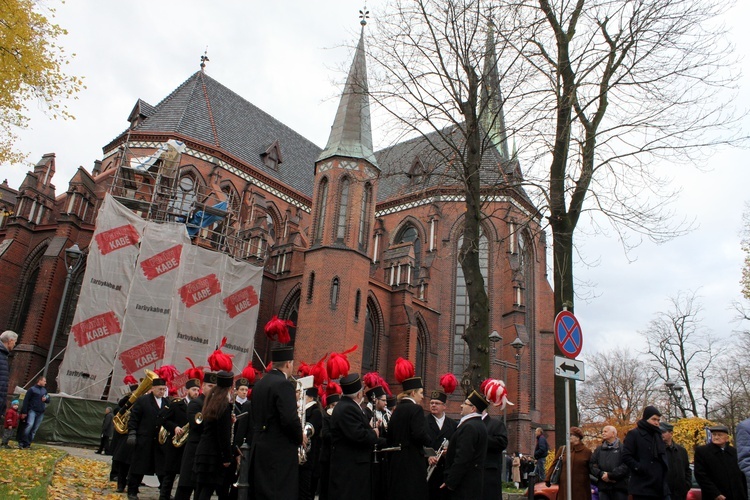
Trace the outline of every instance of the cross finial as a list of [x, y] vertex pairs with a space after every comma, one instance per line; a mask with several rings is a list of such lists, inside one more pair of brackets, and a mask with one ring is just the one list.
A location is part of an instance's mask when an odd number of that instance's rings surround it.
[[367, 20], [369, 17], [369, 11], [365, 5], [362, 10], [359, 11], [360, 16], [360, 23], [363, 27], [367, 24]]
[[206, 62], [209, 62], [209, 58], [207, 56], [207, 46], [205, 51], [203, 55], [201, 55], [201, 63], [200, 65], [201, 71], [204, 71], [206, 64]]

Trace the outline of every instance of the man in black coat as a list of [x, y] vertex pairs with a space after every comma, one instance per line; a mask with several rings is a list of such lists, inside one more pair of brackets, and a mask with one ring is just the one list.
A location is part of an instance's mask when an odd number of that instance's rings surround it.
[[628, 500], [628, 479], [630, 472], [628, 467], [623, 461], [623, 447], [618, 438], [616, 428], [612, 426], [605, 426], [602, 430], [602, 443], [593, 453], [590, 462], [590, 475], [597, 479], [600, 500]]
[[294, 369], [294, 352], [292, 347], [282, 347], [271, 350], [272, 368], [254, 387], [252, 401], [252, 414], [254, 427], [253, 438], [250, 453], [250, 468], [255, 496], [255, 500], [296, 498], [298, 494], [299, 467], [298, 458], [298, 447], [306, 441], [303, 437], [295, 393], [296, 386], [290, 379]]
[[310, 441], [305, 463], [300, 465], [299, 480], [299, 500], [313, 500], [317, 489], [320, 472], [321, 433], [323, 424], [323, 414], [318, 402], [318, 387], [313, 387], [305, 390], [305, 402], [304, 407], [306, 427], [311, 429], [312, 435], [309, 439]]
[[668, 463], [669, 467], [667, 477], [667, 481], [670, 491], [670, 500], [685, 500], [689, 491], [692, 486], [692, 475], [689, 458], [686, 449], [680, 445], [673, 442], [673, 426], [666, 422], [660, 422], [660, 428], [662, 431], [662, 438], [665, 443]]
[[[235, 396], [232, 405], [232, 412], [235, 418], [234, 427], [232, 449], [235, 459], [241, 456], [241, 446], [246, 442], [250, 447], [252, 442], [252, 428], [251, 403], [248, 397], [250, 386], [250, 380], [244, 377], [239, 377], [235, 383]], [[221, 491], [228, 492], [228, 498], [232, 500], [237, 498], [239, 491], [231, 486], [237, 482], [239, 472], [239, 468], [233, 464], [228, 473], [224, 474], [224, 483], [221, 487]]]
[[498, 418], [492, 418], [485, 409], [482, 415], [482, 419], [487, 429], [488, 439], [487, 452], [484, 469], [483, 499], [488, 500], [496, 500], [502, 496], [502, 477], [503, 451], [507, 448], [508, 440], [507, 429], [505, 423]]
[[[140, 397], [136, 400], [132, 407], [128, 424], [128, 432], [127, 445], [132, 451], [131, 463], [127, 483], [128, 500], [133, 500], [138, 498], [139, 487], [145, 475], [151, 475], [155, 474], [156, 452], [158, 446], [157, 437], [161, 422], [159, 416], [163, 407], [168, 406], [166, 395], [167, 388], [165, 379], [155, 378], [152, 382], [151, 392]], [[161, 483], [162, 477], [158, 477]]]
[[[448, 395], [445, 392], [437, 390], [433, 390], [430, 395], [430, 412], [426, 417], [427, 431], [431, 438], [431, 442], [430, 447], [439, 453], [444, 440], [450, 440], [457, 427], [457, 422], [446, 415], [445, 410]], [[445, 468], [447, 442], [441, 454], [441, 457], [428, 457], [428, 465], [434, 468], [428, 481], [428, 498], [437, 500], [447, 498], [447, 490], [439, 488], [443, 481], [443, 476]]]
[[100, 440], [100, 444], [98, 450], [94, 453], [101, 454], [111, 454], [110, 449], [110, 444], [113, 437], [114, 430], [113, 421], [114, 416], [110, 407], [106, 407], [105, 410], [105, 414], [103, 419]]
[[669, 495], [669, 489], [667, 483], [667, 474], [668, 468], [665, 445], [661, 437], [661, 431], [659, 427], [661, 414], [655, 406], [646, 406], [643, 412], [642, 419], [637, 422], [636, 427], [628, 432], [623, 443], [623, 462], [628, 465], [631, 472], [628, 489], [634, 500], [647, 499], [663, 499]]
[[175, 496], [175, 500], [189, 500], [196, 487], [193, 469], [196, 451], [199, 444], [203, 429], [202, 424], [196, 423], [196, 417], [202, 410], [205, 398], [216, 384], [218, 380], [216, 372], [205, 372], [202, 387], [202, 394], [190, 401], [187, 405], [187, 417], [189, 425], [189, 432], [187, 441], [183, 446], [184, 448], [180, 468], [178, 487]]
[[350, 374], [339, 381], [343, 391], [343, 397], [334, 408], [330, 423], [331, 441], [331, 453], [329, 491], [329, 499], [350, 499], [367, 500], [371, 498], [371, 459], [375, 445], [385, 445], [385, 439], [379, 437], [377, 429], [372, 429], [360, 405], [362, 397], [362, 384], [359, 374]]
[[537, 481], [540, 481], [540, 478], [546, 478], [546, 471], [545, 466], [546, 458], [549, 452], [549, 445], [544, 434], [544, 430], [540, 427], [535, 429], [536, 442], [533, 456], [536, 461], [535, 470], [537, 477]]
[[166, 430], [168, 434], [166, 442], [159, 445], [156, 466], [156, 475], [162, 477], [159, 496], [161, 500], [169, 500], [176, 476], [180, 473], [183, 454], [185, 446], [175, 447], [173, 443], [174, 436], [183, 436], [183, 428], [188, 422], [188, 404], [200, 395], [200, 379], [190, 379], [185, 383], [186, 393], [186, 398], [176, 398], [171, 401], [168, 407], [162, 409], [162, 425]]
[[478, 498], [482, 498], [484, 467], [487, 451], [487, 429], [481, 418], [481, 414], [489, 404], [485, 398], [474, 390], [461, 406], [461, 413], [462, 417], [450, 441], [446, 458], [446, 469], [444, 475], [444, 482], [441, 488], [446, 488], [449, 493], [449, 498], [453, 500], [474, 500]]
[[729, 440], [728, 427], [721, 425], [708, 428], [711, 432], [711, 443], [696, 448], [694, 457], [695, 477], [701, 489], [702, 498], [708, 500], [714, 499], [721, 500], [747, 500], [747, 486], [746, 477], [739, 468], [737, 452], [735, 448], [728, 444]]
[[321, 433], [321, 450], [319, 460], [321, 471], [319, 493], [319, 500], [329, 500], [330, 463], [331, 451], [331, 443], [330, 422], [334, 407], [337, 405], [341, 398], [339, 393], [329, 394], [326, 398], [326, 408], [323, 413], [323, 417]]

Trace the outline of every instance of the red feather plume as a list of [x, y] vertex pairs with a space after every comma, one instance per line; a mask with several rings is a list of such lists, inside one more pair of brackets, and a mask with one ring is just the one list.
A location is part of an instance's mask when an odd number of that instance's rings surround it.
[[504, 408], [506, 404], [511, 405], [514, 405], [507, 400], [507, 390], [503, 381], [495, 379], [487, 379], [480, 385], [480, 389], [484, 395], [486, 399], [494, 405]]
[[291, 339], [288, 328], [291, 327], [295, 327], [294, 323], [290, 320], [283, 320], [274, 315], [271, 319], [265, 326], [264, 330], [266, 335], [272, 340], [276, 340], [283, 344], [289, 343]]
[[443, 389], [446, 394], [452, 394], [458, 386], [458, 381], [454, 374], [449, 372], [443, 375], [440, 379], [439, 383]]
[[415, 373], [415, 369], [413, 364], [409, 361], [401, 357], [399, 357], [396, 361], [394, 373], [395, 377], [399, 384], [403, 383], [404, 380], [414, 377]]
[[250, 361], [246, 367], [242, 370], [241, 375], [242, 378], [246, 378], [249, 382], [250, 385], [253, 385], [256, 377], [256, 371], [252, 365], [252, 361]]
[[346, 376], [349, 374], [350, 364], [346, 355], [353, 352], [357, 349], [357, 345], [355, 345], [342, 353], [331, 353], [330, 357], [327, 362], [327, 371], [330, 379], [338, 379]]
[[305, 361], [300, 361], [297, 371], [298, 376], [300, 377], [304, 377], [310, 375], [310, 372], [311, 366], [304, 362]]
[[328, 375], [325, 364], [325, 360], [328, 355], [327, 352], [316, 364], [311, 366], [309, 374], [314, 376], [314, 385], [321, 387], [328, 379]]
[[202, 367], [196, 367], [194, 363], [191, 358], [187, 357], [186, 358], [189, 362], [192, 368], [188, 368], [184, 373], [188, 376], [188, 379], [199, 379], [202, 385], [204, 377], [204, 371]]
[[211, 370], [215, 372], [222, 371], [232, 371], [233, 364], [232, 363], [232, 355], [226, 354], [221, 350], [227, 342], [227, 338], [223, 337], [219, 346], [208, 358], [208, 362]]
[[270, 362], [266, 365], [265, 372], [267, 373], [271, 371], [273, 367], [273, 365], [271, 361], [268, 361]]
[[174, 365], [163, 365], [163, 366], [154, 370], [157, 375], [166, 381], [168, 386], [169, 386], [179, 373], [179, 372]]
[[369, 389], [371, 389], [380, 385], [380, 380], [382, 379], [377, 372], [369, 372], [362, 377], [363, 384]]
[[123, 382], [126, 385], [136, 385], [139, 383], [138, 382], [133, 375], [129, 374], [124, 377]]
[[327, 385], [326, 392], [327, 395], [336, 394], [342, 395], [343, 391], [340, 385], [337, 383], [333, 381], [329, 381]]

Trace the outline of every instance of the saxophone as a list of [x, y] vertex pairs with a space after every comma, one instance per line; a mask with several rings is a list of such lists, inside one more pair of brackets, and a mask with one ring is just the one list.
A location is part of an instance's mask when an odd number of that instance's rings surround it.
[[153, 371], [146, 369], [145, 372], [146, 376], [140, 383], [136, 390], [132, 392], [128, 400], [120, 411], [114, 416], [113, 421], [114, 427], [117, 432], [121, 434], [128, 434], [128, 424], [130, 417], [130, 413], [132, 406], [138, 397], [148, 392], [151, 388], [154, 379], [158, 378], [158, 375]]

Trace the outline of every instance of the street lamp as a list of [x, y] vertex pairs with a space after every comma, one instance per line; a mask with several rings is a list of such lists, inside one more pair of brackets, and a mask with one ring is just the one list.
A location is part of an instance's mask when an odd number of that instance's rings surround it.
[[681, 413], [683, 418], [687, 416], [682, 406], [682, 396], [684, 388], [678, 383], [669, 379], [665, 381], [665, 386], [667, 389], [669, 406], [667, 412], [670, 417], [672, 400], [674, 397], [674, 401]]
[[59, 306], [57, 318], [52, 333], [52, 338], [49, 346], [46, 360], [43, 372], [43, 377], [47, 377], [48, 371], [52, 358], [52, 354], [66, 301], [72, 275], [77, 272], [83, 262], [83, 253], [77, 244], [74, 245], [64, 251], [64, 259], [67, 272], [62, 298]]

